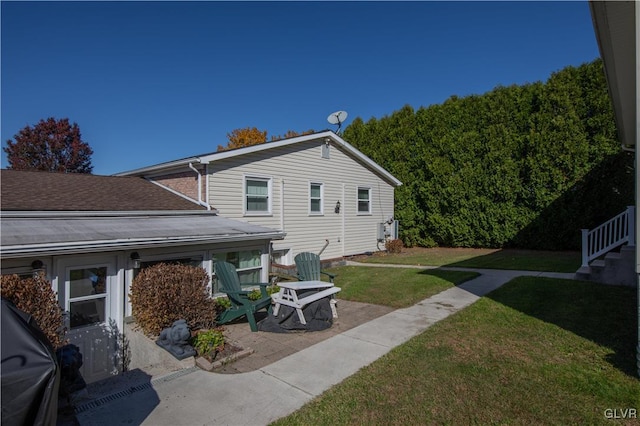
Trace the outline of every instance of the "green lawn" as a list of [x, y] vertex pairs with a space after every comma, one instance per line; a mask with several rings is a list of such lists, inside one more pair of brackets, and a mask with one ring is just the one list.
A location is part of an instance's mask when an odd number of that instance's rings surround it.
[[637, 322], [636, 289], [565, 280], [519, 277], [464, 310], [442, 321], [332, 388], [293, 414], [274, 423], [278, 425], [316, 425], [364, 424], [391, 425], [444, 424], [573, 425], [592, 424], [638, 424], [638, 420], [613, 422], [604, 417], [613, 410], [634, 409], [640, 411], [640, 382], [635, 373], [635, 353]]
[[446, 266], [497, 269], [566, 272], [574, 272], [580, 267], [581, 257], [580, 252], [565, 252], [503, 249], [497, 250], [491, 249], [440, 248], [426, 249], [405, 249], [401, 254], [378, 254], [357, 260], [367, 263], [382, 263], [412, 265]]
[[411, 268], [346, 266], [329, 269], [328, 272], [336, 274], [334, 284], [342, 289], [338, 296], [341, 299], [383, 305], [398, 308], [407, 307], [455, 285], [476, 277], [477, 273], [458, 271], [426, 270]]

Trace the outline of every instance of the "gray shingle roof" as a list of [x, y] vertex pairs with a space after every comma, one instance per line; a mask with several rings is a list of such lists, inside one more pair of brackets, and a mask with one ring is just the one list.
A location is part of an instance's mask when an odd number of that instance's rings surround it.
[[204, 207], [172, 193], [139, 177], [123, 177], [68, 173], [58, 173], [35, 171], [0, 170], [0, 186], [1, 192], [0, 209], [4, 211], [143, 211], [166, 210], [206, 210]]
[[277, 230], [217, 216], [212, 212], [204, 211], [191, 213], [166, 213], [150, 215], [142, 214], [98, 215], [94, 216], [54, 213], [49, 217], [29, 216], [22, 212], [5, 212], [0, 219], [2, 230], [0, 237], [2, 249], [0, 257], [7, 258], [17, 255], [30, 254], [34, 255], [43, 254], [49, 255], [79, 252], [92, 252], [196, 244], [278, 239], [284, 238], [284, 233]]

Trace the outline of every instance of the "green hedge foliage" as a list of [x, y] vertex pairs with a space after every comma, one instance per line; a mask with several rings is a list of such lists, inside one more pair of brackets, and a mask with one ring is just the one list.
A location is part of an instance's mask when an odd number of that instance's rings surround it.
[[580, 248], [580, 229], [593, 227], [624, 210], [634, 199], [633, 154], [621, 150], [617, 135], [601, 59], [594, 62], [564, 69], [551, 75], [547, 82], [497, 88], [483, 95], [453, 96], [441, 104], [415, 110], [408, 106], [380, 119], [373, 118], [366, 122], [358, 117], [344, 130], [344, 138], [402, 181], [403, 185], [396, 189], [395, 217], [400, 220], [400, 236], [406, 246], [489, 247], [493, 248], [510, 247], [552, 250], [576, 250]]

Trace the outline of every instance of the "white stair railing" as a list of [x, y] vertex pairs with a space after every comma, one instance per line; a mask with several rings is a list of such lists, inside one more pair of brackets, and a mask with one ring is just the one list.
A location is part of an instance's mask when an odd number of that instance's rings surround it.
[[626, 243], [630, 246], [635, 246], [635, 206], [628, 206], [626, 210], [618, 215], [592, 230], [582, 229], [582, 266], [587, 267], [590, 261], [597, 258], [602, 255], [619, 246]]

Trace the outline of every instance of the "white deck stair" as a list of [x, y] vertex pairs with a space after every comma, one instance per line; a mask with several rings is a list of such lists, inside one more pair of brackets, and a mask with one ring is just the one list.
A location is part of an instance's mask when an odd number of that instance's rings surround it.
[[582, 229], [582, 264], [575, 275], [576, 279], [585, 280], [608, 284], [636, 286], [635, 263], [635, 206], [630, 206], [620, 214], [592, 230]]

